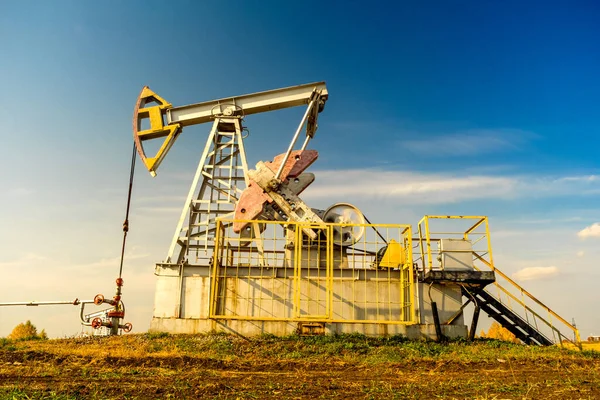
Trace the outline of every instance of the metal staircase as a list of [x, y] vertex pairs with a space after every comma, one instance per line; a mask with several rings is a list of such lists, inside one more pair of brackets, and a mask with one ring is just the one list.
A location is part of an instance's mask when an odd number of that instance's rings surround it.
[[526, 344], [541, 345], [552, 345], [555, 343], [539, 331], [537, 327], [532, 325], [507, 307], [484, 289], [475, 288], [464, 286], [462, 288], [463, 296], [475, 299], [475, 307], [478, 307], [488, 315]]
[[[526, 344], [539, 345], [562, 345], [569, 342], [581, 349], [581, 342], [578, 329], [539, 300], [500, 270], [494, 266], [487, 216], [425, 216], [419, 223], [420, 256], [415, 259], [420, 268], [423, 282], [459, 286], [463, 295], [467, 300], [456, 314], [445, 323], [450, 324], [460, 315], [468, 304], [472, 303], [475, 308], [469, 337], [474, 338], [480, 311], [484, 312]], [[445, 250], [442, 243], [446, 240], [461, 242], [462, 249]], [[447, 226], [432, 230], [431, 225], [438, 221], [445, 222]], [[448, 270], [447, 265], [460, 266], [459, 271]], [[454, 226], [462, 224], [463, 227], [456, 231]]]

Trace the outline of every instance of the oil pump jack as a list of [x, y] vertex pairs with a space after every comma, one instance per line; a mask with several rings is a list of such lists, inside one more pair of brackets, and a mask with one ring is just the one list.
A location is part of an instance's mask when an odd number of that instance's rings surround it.
[[[493, 262], [488, 220], [486, 216], [425, 216], [418, 224], [418, 237], [413, 238], [411, 225], [373, 224], [355, 207], [347, 203], [337, 203], [325, 210], [310, 208], [299, 196], [315, 179], [314, 174], [304, 171], [318, 159], [318, 152], [306, 148], [316, 133], [319, 114], [323, 111], [329, 96], [324, 81], [309, 84], [175, 107], [147, 87], [143, 88], [134, 107], [133, 126], [134, 143], [121, 263], [115, 296], [110, 300], [99, 294], [92, 300], [4, 303], [0, 305], [39, 305], [68, 304], [79, 305], [82, 323], [112, 334], [131, 331], [131, 324], [122, 324], [125, 313], [121, 290], [123, 283], [121, 279], [136, 151], [153, 177], [178, 136], [186, 126], [212, 122], [212, 126], [202, 153], [166, 258], [155, 265], [156, 285], [152, 330], [192, 333], [217, 329], [245, 334], [268, 333], [278, 334], [359, 332], [376, 335], [401, 334], [413, 338], [474, 337], [480, 310], [494, 319], [525, 343], [547, 345], [571, 341], [580, 346], [578, 330], [498, 269]], [[248, 115], [305, 105], [305, 111], [286, 151], [248, 169], [244, 145], [245, 129], [243, 122]], [[85, 315], [83, 305], [91, 303], [110, 304], [111, 308]], [[468, 304], [475, 306], [470, 331], [465, 324], [463, 311]], [[149, 155], [143, 144], [161, 140], [157, 154]], [[457, 227], [449, 230], [433, 228], [439, 220]], [[304, 127], [304, 140], [299, 140]]]
[[[318, 159], [318, 152], [307, 147], [317, 130], [319, 114], [323, 111], [329, 95], [324, 81], [303, 85], [175, 107], [145, 86], [136, 101], [133, 118], [133, 135], [137, 150], [148, 171], [155, 176], [159, 166], [185, 127], [210, 122], [212, 125], [166, 257], [154, 267], [157, 278], [154, 311], [151, 329], [190, 333], [218, 329], [247, 334], [264, 332], [290, 334], [290, 325], [298, 323], [298, 331], [361, 332], [377, 334], [398, 333], [411, 337], [474, 336], [480, 309], [497, 320], [526, 343], [550, 344], [567, 336], [558, 330], [555, 323], [539, 316], [547, 313], [570, 331], [573, 327], [496, 268], [493, 262], [487, 216], [425, 216], [418, 225], [418, 237], [413, 239], [410, 225], [371, 224], [361, 211], [348, 203], [337, 203], [325, 210], [312, 209], [299, 196], [315, 180], [315, 176], [305, 170]], [[248, 169], [244, 147], [244, 119], [250, 115], [297, 106], [307, 107], [286, 151]], [[469, 224], [457, 232], [433, 232], [432, 227], [438, 220]], [[475, 305], [474, 317], [468, 334], [462, 310], [470, 303]], [[266, 241], [266, 230], [273, 226], [283, 228], [284, 238], [279, 241], [276, 234]], [[163, 140], [156, 154], [148, 155], [143, 144], [152, 141]], [[529, 297], [520, 299], [496, 281], [497, 276], [506, 279], [508, 287]], [[520, 313], [508, 306], [503, 296], [523, 308]], [[484, 288], [488, 285], [498, 288], [498, 295]], [[305, 132], [303, 140], [299, 140], [303, 127]], [[438, 311], [435, 303], [444, 305]]]

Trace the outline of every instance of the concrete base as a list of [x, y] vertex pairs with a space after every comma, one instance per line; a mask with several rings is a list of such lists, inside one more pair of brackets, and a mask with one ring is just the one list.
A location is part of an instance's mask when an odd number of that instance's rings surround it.
[[[225, 320], [162, 318], [154, 317], [151, 322], [150, 331], [158, 332], [181, 333], [191, 334], [196, 333], [204, 333], [212, 331], [232, 333], [243, 336], [256, 336], [262, 334], [273, 334], [279, 336], [285, 336], [295, 334], [299, 324], [287, 322]], [[390, 324], [366, 324], [326, 323], [324, 334], [360, 333], [369, 336], [381, 336], [400, 335], [413, 340], [432, 340], [436, 339], [435, 328], [433, 324], [398, 325]], [[442, 333], [449, 338], [467, 338], [467, 325], [442, 325]]]
[[[157, 265], [156, 272], [157, 276], [154, 313], [150, 330], [174, 333], [198, 333], [214, 331], [229, 332], [244, 336], [267, 334], [285, 336], [295, 334], [299, 327], [298, 323], [277, 321], [272, 319], [288, 319], [298, 314], [305, 318], [327, 315], [327, 299], [329, 295], [324, 276], [314, 276], [320, 269], [301, 268], [296, 282], [293, 268], [278, 268], [242, 267], [226, 269], [219, 278], [219, 285], [216, 294], [217, 301], [213, 315], [218, 319], [209, 319], [211, 281], [208, 266]], [[331, 317], [337, 323], [327, 323], [308, 329], [313, 333], [335, 334], [350, 333], [360, 333], [371, 336], [401, 335], [411, 339], [436, 339], [430, 303], [436, 302], [442, 327], [442, 333], [449, 338], [467, 337], [468, 333], [462, 315], [453, 319], [452, 325], [445, 325], [460, 309], [462, 302], [461, 288], [455, 284], [434, 284], [415, 283], [414, 297], [410, 299], [410, 291], [402, 286], [403, 278], [399, 270], [387, 270], [338, 268], [333, 270], [331, 278]], [[411, 301], [415, 303], [418, 315], [417, 324], [410, 325], [383, 323], [376, 321], [410, 321], [409, 309]], [[300, 298], [295, 300], [295, 284], [299, 285]], [[240, 320], [235, 317], [251, 317], [255, 320]], [[295, 301], [298, 305], [299, 313], [294, 308]]]

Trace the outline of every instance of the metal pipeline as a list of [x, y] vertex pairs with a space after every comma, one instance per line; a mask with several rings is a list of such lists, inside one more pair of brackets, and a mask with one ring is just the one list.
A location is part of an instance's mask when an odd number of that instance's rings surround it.
[[[40, 301], [18, 302], [0, 302], [0, 306], [31, 306], [54, 305], [79, 305], [79, 316], [81, 324], [85, 326], [91, 326], [97, 328], [104, 326], [111, 329], [111, 334], [118, 334], [118, 329], [122, 329], [126, 332], [131, 331], [132, 327], [131, 323], [120, 324], [120, 319], [124, 318], [125, 307], [122, 301], [120, 300], [121, 288], [123, 281], [120, 277], [117, 281], [117, 287], [116, 296], [112, 299], [105, 299], [103, 295], [99, 294], [92, 300], [82, 300], [76, 299], [72, 301]], [[91, 321], [85, 317], [85, 304], [93, 304], [100, 305], [106, 303], [114, 307], [114, 310], [106, 312], [111, 319], [111, 322], [103, 322], [101, 318], [96, 317]]]
[[77, 305], [85, 303], [87, 304], [95, 302], [92, 300], [82, 300], [76, 299], [72, 301], [41, 301], [19, 302], [0, 302], [0, 306], [30, 306], [51, 305]]
[[84, 308], [86, 303], [81, 303], [80, 306], [80, 320], [83, 326], [90, 326], [92, 325], [91, 322], [87, 322], [84, 317]]

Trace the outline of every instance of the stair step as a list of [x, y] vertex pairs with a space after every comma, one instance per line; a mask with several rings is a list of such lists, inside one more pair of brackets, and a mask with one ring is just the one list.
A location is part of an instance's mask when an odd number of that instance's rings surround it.
[[526, 343], [535, 343], [543, 345], [550, 345], [554, 343], [547, 338], [535, 327], [526, 321], [513, 311], [507, 307], [487, 291], [481, 290], [476, 293], [471, 293], [468, 288], [463, 287], [463, 294], [468, 297], [464, 292], [466, 292], [476, 299], [478, 304], [482, 310], [521, 340]]

